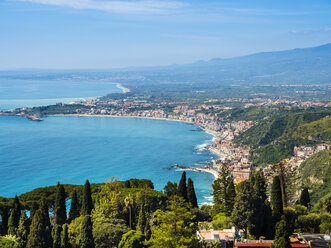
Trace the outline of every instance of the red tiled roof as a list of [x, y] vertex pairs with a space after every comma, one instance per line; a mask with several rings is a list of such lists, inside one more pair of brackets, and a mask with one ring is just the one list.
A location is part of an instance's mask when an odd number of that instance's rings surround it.
[[[236, 246], [237, 248], [242, 247], [268, 247], [272, 244], [264, 243], [237, 243]], [[291, 247], [294, 248], [308, 248], [309, 246], [305, 244], [291, 244]]]

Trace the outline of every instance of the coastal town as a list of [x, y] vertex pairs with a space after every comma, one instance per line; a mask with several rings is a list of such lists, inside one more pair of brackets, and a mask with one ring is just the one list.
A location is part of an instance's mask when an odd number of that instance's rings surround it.
[[[228, 120], [219, 113], [229, 110], [233, 108], [225, 104], [229, 100], [219, 99], [210, 99], [198, 104], [193, 104], [189, 100], [186, 102], [181, 102], [163, 101], [159, 102], [153, 101], [150, 96], [144, 97], [130, 95], [116, 99], [102, 97], [83, 99], [66, 104], [60, 103], [56, 104], [58, 108], [69, 106], [71, 111], [53, 115], [90, 116], [115, 117], [125, 117], [155, 119], [163, 120], [184, 122], [197, 125], [207, 132], [214, 136], [212, 145], [206, 148], [212, 153], [218, 156], [218, 158], [201, 167], [183, 167], [180, 165], [171, 166], [175, 168], [205, 172], [213, 174], [217, 179], [219, 169], [223, 166], [227, 166], [233, 174], [235, 185], [249, 178], [253, 168], [253, 164], [250, 160], [250, 146], [240, 146], [234, 142], [234, 138], [247, 130], [257, 123], [253, 121], [235, 120]], [[327, 107], [331, 106], [331, 103], [327, 103], [308, 101], [275, 100], [260, 98], [241, 100], [245, 103], [243, 108], [256, 107], [285, 105], [283, 106]], [[330, 145], [320, 144], [316, 147], [295, 147], [292, 157], [286, 160], [286, 166], [293, 172], [297, 170], [302, 162], [321, 149], [330, 149]], [[43, 121], [42, 117], [31, 113], [34, 110], [30, 108], [19, 108], [14, 110], [0, 111], [0, 115], [13, 115], [25, 117], [33, 121]], [[271, 164], [263, 169], [265, 176], [271, 175]], [[117, 86], [125, 93], [129, 93], [131, 90], [119, 84]], [[231, 101], [237, 101], [235, 98]]]

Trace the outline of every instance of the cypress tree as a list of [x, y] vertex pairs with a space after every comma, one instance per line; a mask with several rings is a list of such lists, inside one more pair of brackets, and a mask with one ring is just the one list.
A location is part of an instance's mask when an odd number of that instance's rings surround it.
[[146, 239], [147, 240], [149, 240], [150, 239], [152, 235], [151, 226], [149, 223], [149, 219], [148, 221], [147, 219], [144, 232]]
[[68, 233], [68, 225], [66, 224], [64, 224], [63, 229], [61, 235], [61, 248], [70, 248], [69, 238]]
[[61, 229], [62, 229], [60, 225], [55, 225], [53, 229], [53, 248], [61, 248]]
[[227, 166], [223, 166], [220, 171], [219, 174], [218, 178], [213, 182], [212, 186], [213, 190], [214, 208], [217, 212], [222, 212], [226, 214], [226, 216], [230, 216], [234, 206], [234, 202], [236, 195], [233, 179], [233, 177], [230, 172], [229, 168]]
[[198, 206], [197, 199], [194, 187], [193, 180], [192, 182], [191, 178], [188, 178], [187, 192], [188, 202], [191, 203], [191, 204], [193, 208], [197, 208]]
[[300, 204], [307, 207], [309, 210], [310, 206], [310, 198], [308, 188], [304, 188], [301, 193], [299, 201]]
[[81, 226], [80, 235], [80, 248], [94, 248], [94, 241], [92, 233], [92, 225], [91, 218], [89, 215], [85, 215], [87, 216], [84, 216]]
[[21, 248], [25, 248], [27, 244], [28, 237], [29, 231], [29, 227], [30, 223], [25, 211], [21, 215], [18, 228], [17, 230], [17, 234], [19, 246]]
[[139, 231], [143, 233], [144, 233], [146, 222], [146, 218], [144, 208], [144, 204], [141, 204], [139, 215], [139, 217], [137, 227], [137, 231]]
[[278, 176], [276, 176], [273, 178], [273, 182], [271, 188], [271, 198], [272, 212], [274, 220], [275, 223], [279, 221], [280, 220], [283, 213], [283, 208], [282, 195], [281, 184], [280, 180]]
[[276, 228], [275, 242], [273, 243], [271, 247], [274, 248], [291, 248], [290, 241], [289, 239], [290, 233], [288, 233], [288, 229], [287, 224], [285, 220], [282, 220], [277, 223]]
[[90, 184], [88, 180], [86, 180], [84, 187], [83, 198], [82, 200], [81, 215], [90, 215], [93, 208], [92, 198], [91, 195]]
[[80, 216], [80, 204], [77, 194], [76, 190], [75, 190], [72, 195], [71, 198], [71, 204], [69, 214], [69, 220], [70, 222], [76, 218]]
[[30, 232], [28, 236], [27, 248], [48, 248], [52, 247], [52, 240], [51, 233], [49, 227], [49, 218], [48, 213], [46, 217], [45, 213], [44, 208], [45, 207], [41, 208], [36, 211], [31, 224], [30, 228]]
[[17, 227], [18, 229], [21, 213], [21, 208], [19, 200], [16, 194], [15, 196], [12, 209], [10, 215], [8, 222], [8, 234], [12, 235], [16, 235]]
[[30, 209], [30, 220], [32, 220], [35, 213], [38, 209], [39, 208], [38, 203], [34, 201], [35, 202], [32, 202]]
[[63, 186], [58, 182], [56, 195], [54, 208], [55, 216], [55, 223], [56, 225], [60, 225], [62, 226], [66, 221], [67, 216], [66, 207], [66, 203], [65, 190]]
[[185, 170], [182, 174], [178, 187], [178, 195], [182, 197], [187, 201], [188, 200], [187, 198], [187, 194], [186, 177], [186, 173]]

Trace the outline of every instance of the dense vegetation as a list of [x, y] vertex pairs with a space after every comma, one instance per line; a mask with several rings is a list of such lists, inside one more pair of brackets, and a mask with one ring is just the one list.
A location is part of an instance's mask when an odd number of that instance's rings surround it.
[[324, 142], [329, 143], [331, 139], [331, 122], [330, 111], [324, 111], [320, 112], [310, 112], [296, 113], [261, 121], [257, 124], [235, 139], [235, 142], [252, 147], [252, 160], [255, 165], [265, 165], [279, 162], [283, 159], [291, 157], [295, 146], [306, 145], [313, 145]]
[[301, 181], [303, 185], [311, 189], [311, 198], [313, 202], [316, 202], [330, 192], [331, 192], [331, 163], [330, 165], [331, 159], [331, 150], [324, 150], [315, 154], [302, 163], [299, 169], [301, 177]]

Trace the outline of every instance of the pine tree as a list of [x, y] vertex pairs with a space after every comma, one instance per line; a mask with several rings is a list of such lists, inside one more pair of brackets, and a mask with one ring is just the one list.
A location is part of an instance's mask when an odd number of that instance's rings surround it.
[[61, 248], [61, 231], [62, 229], [60, 225], [55, 225], [53, 229], [53, 248]]
[[32, 202], [30, 209], [30, 220], [32, 220], [35, 213], [38, 209], [39, 208], [38, 203], [34, 201], [35, 202]]
[[86, 182], [84, 186], [83, 198], [82, 200], [81, 215], [90, 215], [93, 208], [93, 206], [91, 194], [90, 184], [88, 180], [86, 180]]
[[76, 218], [80, 216], [80, 203], [78, 198], [77, 193], [78, 192], [74, 191], [71, 198], [71, 204], [69, 214], [69, 222], [70, 222]]
[[178, 195], [182, 197], [187, 201], [188, 200], [187, 198], [187, 194], [186, 177], [186, 173], [185, 170], [182, 174], [178, 187]]
[[64, 223], [63, 228], [61, 235], [61, 248], [70, 248], [69, 238], [68, 231], [68, 226], [69, 225], [65, 224]]
[[213, 190], [214, 208], [218, 212], [222, 212], [226, 214], [226, 216], [230, 216], [234, 206], [234, 202], [236, 194], [233, 180], [233, 176], [232, 176], [228, 167], [227, 166], [223, 166], [220, 171], [219, 174], [218, 178], [213, 182], [212, 186]]
[[187, 190], [188, 202], [191, 203], [191, 204], [193, 208], [197, 208], [198, 206], [197, 199], [194, 187], [193, 180], [192, 182], [191, 178], [188, 178]]
[[27, 243], [28, 237], [29, 232], [30, 222], [26, 214], [26, 212], [23, 212], [21, 215], [18, 228], [17, 230], [17, 234], [19, 246], [21, 248], [25, 248]]
[[92, 225], [91, 218], [89, 215], [85, 215], [81, 225], [80, 236], [80, 248], [94, 248], [94, 241], [92, 233]]
[[301, 193], [299, 201], [300, 204], [307, 207], [309, 210], [310, 206], [310, 198], [308, 188], [304, 188]]
[[252, 214], [252, 189], [249, 181], [244, 181], [237, 185], [237, 194], [235, 198], [235, 202], [232, 214], [232, 220], [235, 225], [238, 229], [243, 229], [245, 237], [247, 238], [248, 228], [250, 223], [250, 219]]
[[13, 205], [8, 222], [8, 234], [11, 235], [16, 235], [16, 232], [19, 224], [21, 213], [21, 208], [19, 200], [17, 196], [17, 194], [14, 199]]
[[49, 227], [49, 216], [45, 214], [45, 210], [44, 203], [42, 207], [36, 211], [31, 224], [30, 228], [30, 232], [28, 236], [27, 248], [48, 248], [52, 247], [53, 244], [51, 234]]
[[144, 208], [144, 204], [141, 204], [139, 215], [139, 217], [137, 227], [137, 231], [139, 231], [143, 233], [144, 233], [146, 222], [146, 218]]
[[271, 188], [271, 202], [272, 210], [274, 221], [275, 223], [279, 221], [280, 220], [283, 213], [283, 206], [282, 195], [281, 184], [280, 180], [278, 176], [276, 176], [273, 178], [273, 182]]
[[66, 207], [66, 201], [65, 190], [63, 186], [58, 182], [57, 190], [56, 195], [54, 208], [55, 216], [55, 224], [58, 225], [62, 226], [66, 221], [67, 216]]

